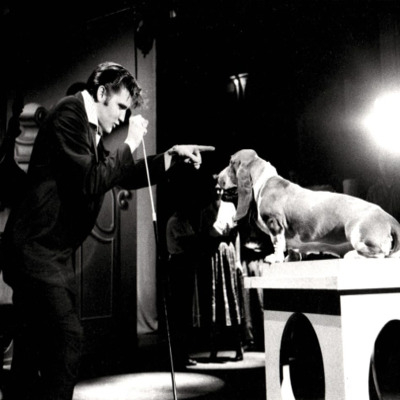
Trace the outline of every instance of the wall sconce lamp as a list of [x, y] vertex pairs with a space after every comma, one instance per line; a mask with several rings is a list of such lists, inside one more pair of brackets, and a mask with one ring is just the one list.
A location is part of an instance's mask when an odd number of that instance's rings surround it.
[[244, 99], [245, 95], [245, 91], [247, 83], [248, 77], [248, 73], [241, 73], [239, 74], [233, 75], [229, 77], [229, 80], [227, 90], [229, 94], [234, 94], [238, 101], [239, 100]]

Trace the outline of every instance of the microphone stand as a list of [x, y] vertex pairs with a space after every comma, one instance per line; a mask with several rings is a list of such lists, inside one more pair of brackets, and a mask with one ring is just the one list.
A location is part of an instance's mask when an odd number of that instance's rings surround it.
[[[163, 299], [163, 305], [165, 318], [167, 341], [168, 345], [171, 374], [172, 385], [173, 395], [174, 400], [177, 400], [177, 395], [175, 377], [173, 357], [171, 341], [169, 325], [168, 316], [167, 304], [166, 299], [165, 292], [163, 289], [162, 301]], [[154, 202], [151, 187], [151, 183], [149, 171], [145, 146], [144, 139], [142, 142], [146, 172], [147, 176], [149, 193], [152, 212], [152, 218], [156, 244], [157, 258], [158, 261], [159, 238], [158, 234], [157, 217], [155, 210]]]

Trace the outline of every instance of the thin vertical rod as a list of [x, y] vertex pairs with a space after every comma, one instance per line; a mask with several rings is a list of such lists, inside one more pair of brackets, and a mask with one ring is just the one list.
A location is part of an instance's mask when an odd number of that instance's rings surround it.
[[[164, 311], [165, 316], [166, 330], [168, 346], [170, 363], [171, 373], [172, 385], [174, 400], [177, 400], [177, 394], [175, 377], [172, 348], [171, 341], [169, 325], [168, 316], [167, 304], [166, 299], [165, 292], [163, 289], [163, 295], [162, 295]], [[157, 222], [157, 215], [156, 215], [151, 185], [150, 175], [147, 161], [147, 157], [146, 152], [144, 140], [142, 140], [144, 159], [146, 170], [150, 200], [152, 212], [153, 225], [155, 236], [157, 253], [159, 248], [159, 242]], [[163, 287], [164, 290], [164, 284]]]

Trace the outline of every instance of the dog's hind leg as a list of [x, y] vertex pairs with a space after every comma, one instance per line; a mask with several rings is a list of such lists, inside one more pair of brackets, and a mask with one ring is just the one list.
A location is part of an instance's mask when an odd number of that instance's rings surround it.
[[378, 217], [371, 217], [369, 220], [363, 219], [347, 227], [349, 235], [346, 234], [351, 244], [358, 254], [367, 258], [384, 258], [389, 256], [393, 247], [393, 238], [387, 223], [380, 221]]

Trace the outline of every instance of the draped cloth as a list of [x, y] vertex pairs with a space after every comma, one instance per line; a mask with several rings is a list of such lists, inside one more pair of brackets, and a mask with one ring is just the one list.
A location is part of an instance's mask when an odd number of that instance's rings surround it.
[[240, 326], [244, 318], [243, 297], [243, 278], [241, 270], [238, 266], [239, 264], [237, 258], [235, 247], [232, 243], [221, 242], [218, 247], [218, 250], [212, 255], [211, 264], [212, 273], [211, 280], [212, 289], [211, 294], [211, 321], [213, 325], [220, 324], [223, 326]]

